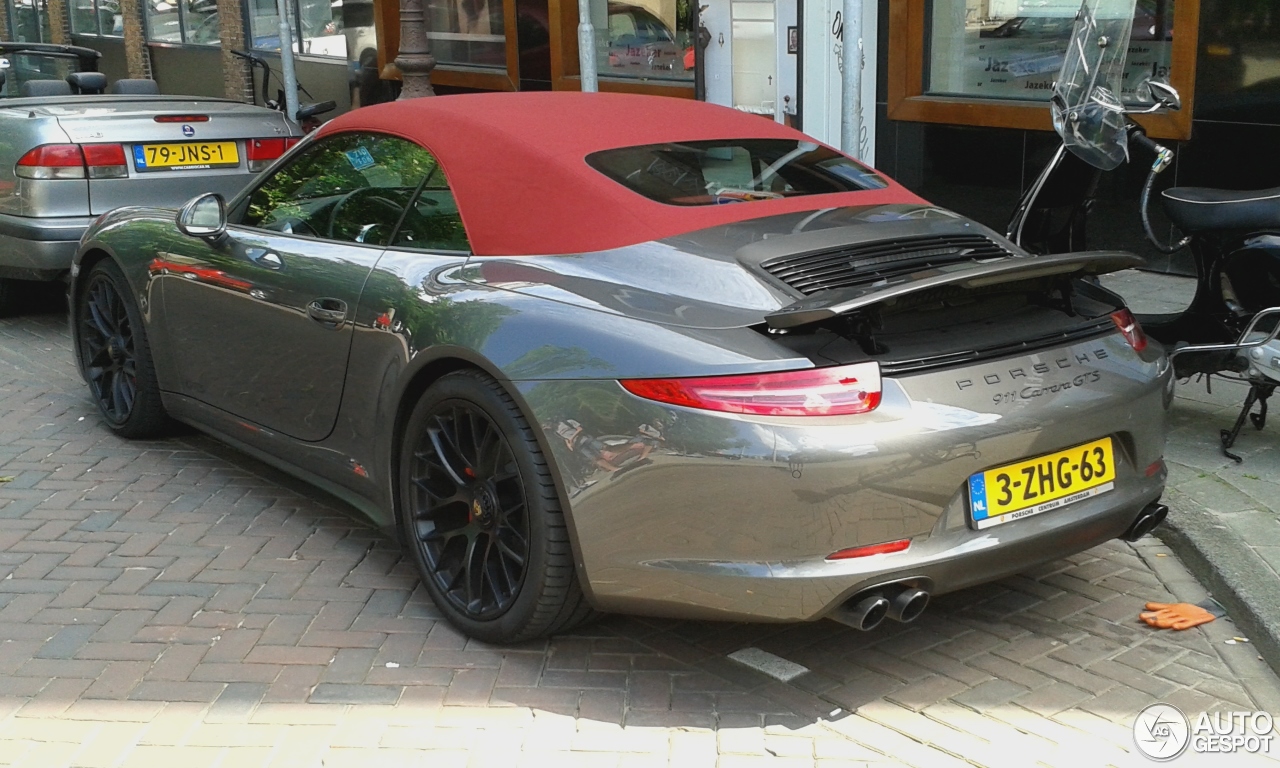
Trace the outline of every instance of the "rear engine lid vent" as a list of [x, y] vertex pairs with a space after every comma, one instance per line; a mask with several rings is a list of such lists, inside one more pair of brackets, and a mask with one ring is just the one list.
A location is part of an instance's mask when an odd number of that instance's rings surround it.
[[1008, 249], [986, 236], [975, 234], [954, 234], [902, 238], [777, 257], [761, 262], [760, 266], [771, 275], [804, 294], [809, 295], [826, 290], [864, 285], [897, 275], [952, 263], [1014, 255]]

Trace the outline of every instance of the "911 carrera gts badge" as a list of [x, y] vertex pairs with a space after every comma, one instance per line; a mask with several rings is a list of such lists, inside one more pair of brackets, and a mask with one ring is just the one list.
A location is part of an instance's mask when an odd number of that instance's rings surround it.
[[1105, 349], [1099, 349], [1089, 353], [1078, 353], [1073, 356], [1066, 356], [1047, 362], [1037, 362], [1028, 367], [1013, 368], [1003, 373], [990, 373], [983, 376], [981, 382], [977, 382], [973, 379], [963, 379], [955, 381], [959, 390], [966, 390], [980, 383], [992, 386], [1012, 383], [1019, 379], [1028, 378], [1030, 374], [1045, 375], [1058, 370], [1069, 369], [1077, 365], [1084, 365], [1106, 359], [1110, 356]]

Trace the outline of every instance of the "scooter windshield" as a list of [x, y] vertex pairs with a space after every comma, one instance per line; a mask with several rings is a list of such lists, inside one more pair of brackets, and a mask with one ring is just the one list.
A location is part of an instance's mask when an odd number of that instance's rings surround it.
[[1137, 0], [1084, 0], [1076, 19], [1067, 51], [1054, 88], [1051, 106], [1054, 127], [1069, 150], [1090, 164], [1103, 170], [1111, 170], [1127, 160], [1127, 135], [1124, 108], [1119, 95]]

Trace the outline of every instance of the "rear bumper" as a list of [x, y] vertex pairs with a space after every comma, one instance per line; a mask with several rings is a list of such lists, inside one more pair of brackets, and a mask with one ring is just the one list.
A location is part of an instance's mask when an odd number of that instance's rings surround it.
[[[767, 420], [670, 407], [633, 397], [614, 382], [523, 382], [519, 386], [552, 451], [571, 520], [581, 576], [595, 605], [602, 610], [701, 619], [795, 621], [822, 618], [859, 591], [893, 581], [912, 579], [938, 594], [981, 584], [1091, 548], [1123, 534], [1145, 506], [1160, 498], [1166, 479], [1162, 464], [1171, 373], [1166, 358], [1153, 351], [1141, 359], [1116, 334], [1029, 358], [887, 380], [879, 409], [858, 417]], [[1115, 440], [1116, 480], [1111, 491], [1044, 513], [979, 530], [971, 526], [966, 479], [975, 472], [1077, 446], [1108, 435]], [[906, 551], [830, 562], [826, 556], [841, 549], [910, 538]], [[1022, 373], [1010, 386], [1010, 364]]]
[[962, 504], [948, 510], [938, 528], [955, 527], [915, 538], [907, 551], [846, 561], [828, 561], [819, 557], [808, 560], [783, 562], [735, 560], [649, 560], [624, 568], [610, 569], [590, 578], [594, 596], [602, 610], [677, 618], [779, 622], [812, 620], [824, 617], [859, 592], [889, 583], [909, 582], [936, 595], [987, 583], [1086, 550], [1124, 535], [1144, 507], [1160, 498], [1165, 480], [1163, 474], [1088, 501], [981, 532], [967, 529]]
[[0, 277], [33, 280], [53, 280], [65, 273], [70, 267], [81, 237], [95, 217], [50, 217], [46, 218], [24, 217], [0, 214]]

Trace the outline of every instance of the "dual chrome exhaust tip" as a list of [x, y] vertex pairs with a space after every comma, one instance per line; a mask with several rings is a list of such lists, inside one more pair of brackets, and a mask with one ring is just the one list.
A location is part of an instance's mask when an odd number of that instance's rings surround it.
[[[887, 618], [904, 623], [912, 621], [921, 615], [929, 603], [930, 597], [928, 591], [906, 584], [888, 584], [859, 593], [839, 607], [830, 615], [831, 619], [863, 631], [873, 630]], [[1132, 543], [1151, 532], [1165, 520], [1168, 514], [1167, 506], [1156, 501], [1144, 507], [1121, 538]]]
[[1157, 527], [1166, 519], [1168, 512], [1168, 506], [1154, 502], [1144, 507], [1132, 524], [1121, 537], [1125, 541], [1134, 542], [1146, 535]]
[[930, 598], [929, 593], [916, 587], [898, 584], [891, 584], [857, 594], [831, 614], [832, 619], [860, 630], [869, 631], [875, 628], [886, 618], [905, 623], [915, 620], [925, 610]]

